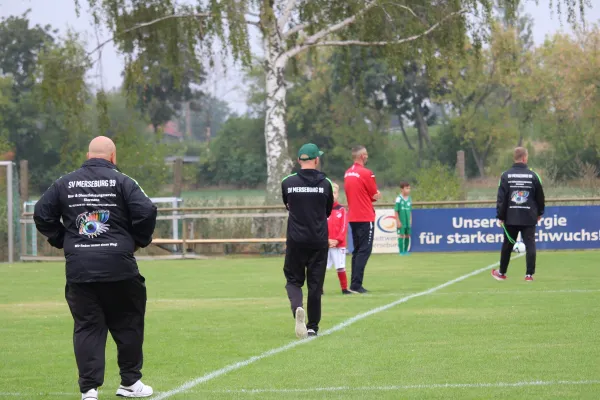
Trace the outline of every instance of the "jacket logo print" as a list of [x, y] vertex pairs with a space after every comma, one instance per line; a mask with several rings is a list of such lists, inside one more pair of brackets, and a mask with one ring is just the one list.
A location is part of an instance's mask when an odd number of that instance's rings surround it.
[[526, 203], [529, 195], [529, 191], [514, 191], [511, 196], [511, 201], [512, 201], [517, 204], [522, 204]]
[[76, 225], [79, 230], [79, 234], [86, 236], [89, 238], [94, 238], [108, 231], [110, 225], [106, 223], [109, 220], [110, 212], [106, 210], [98, 210], [100, 211], [86, 212], [79, 215], [76, 220]]

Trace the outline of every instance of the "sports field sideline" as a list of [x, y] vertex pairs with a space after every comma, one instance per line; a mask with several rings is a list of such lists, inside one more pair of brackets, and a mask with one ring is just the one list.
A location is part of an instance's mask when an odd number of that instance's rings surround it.
[[[373, 256], [367, 269], [365, 285], [372, 293], [361, 296], [340, 296], [336, 273], [327, 273], [320, 338], [297, 342], [285, 290], [281, 258], [229, 258], [201, 261], [165, 261], [140, 262], [140, 267], [147, 280], [149, 298], [146, 329], [144, 380], [158, 392], [153, 399], [440, 399], [597, 399], [600, 392], [600, 252], [539, 252], [536, 282], [524, 283], [524, 258], [513, 260], [506, 282], [498, 282], [490, 278], [489, 270], [499, 255], [486, 253], [442, 254], [416, 254], [402, 258], [392, 255]], [[64, 265], [57, 263], [0, 265], [0, 399], [77, 399], [77, 374], [71, 344], [72, 320], [64, 300]], [[108, 338], [106, 382], [100, 390], [100, 398], [112, 398], [119, 382], [114, 343]]]

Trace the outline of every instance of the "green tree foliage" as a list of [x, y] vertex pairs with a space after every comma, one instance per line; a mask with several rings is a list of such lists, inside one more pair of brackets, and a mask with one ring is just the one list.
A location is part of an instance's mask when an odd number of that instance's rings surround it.
[[[124, 74], [124, 88], [135, 101], [136, 107], [148, 116], [155, 130], [160, 126], [174, 118], [181, 108], [183, 102], [199, 97], [200, 93], [196, 87], [204, 81], [201, 62], [195, 55], [195, 46], [199, 43], [188, 31], [194, 21], [186, 21], [182, 24], [171, 24], [166, 20], [160, 21], [165, 15], [170, 15], [173, 9], [170, 2], [144, 1], [136, 1], [134, 7], [125, 9], [125, 3], [117, 4], [109, 13], [110, 29], [124, 29], [116, 43], [126, 56], [127, 65]], [[139, 21], [157, 21], [156, 26], [140, 27], [130, 31], [126, 29]], [[136, 45], [143, 43], [143, 47]]]
[[438, 78], [436, 73], [439, 68], [436, 64], [440, 61], [434, 56], [426, 60], [418, 54], [413, 60], [399, 60], [398, 65], [385, 58], [378, 49], [338, 49], [332, 58], [335, 66], [334, 79], [334, 88], [351, 87], [353, 92], [362, 104], [375, 109], [382, 113], [395, 116], [398, 122], [400, 130], [408, 148], [413, 151], [415, 147], [409, 138], [406, 131], [406, 123], [412, 124], [417, 130], [418, 150], [417, 165], [422, 160], [425, 147], [430, 147], [432, 142], [428, 127], [436, 123], [437, 115], [432, 106], [432, 96], [444, 93], [444, 82]]
[[2, 75], [11, 77], [12, 89], [9, 96], [10, 105], [3, 110], [2, 124], [5, 135], [3, 145], [15, 151], [17, 160], [25, 159], [30, 160], [31, 183], [35, 189], [43, 190], [59, 175], [72, 169], [78, 164], [79, 146], [79, 137], [86, 130], [81, 121], [82, 111], [88, 98], [80, 93], [87, 89], [84, 78], [89, 63], [85, 53], [75, 37], [69, 35], [62, 41], [55, 36], [57, 32], [49, 26], [31, 25], [26, 13], [20, 16], [13, 16], [0, 20], [0, 68]]
[[129, 90], [135, 90], [137, 99], [136, 108], [147, 115], [156, 132], [160, 126], [175, 118], [182, 109], [183, 103], [201, 97], [201, 92], [192, 89], [192, 84], [201, 84], [200, 79], [193, 79], [193, 71], [188, 71], [179, 80], [167, 69], [163, 67], [157, 67], [159, 70], [155, 79], [148, 69], [142, 67], [141, 75], [143, 76], [144, 83], [136, 83], [133, 88], [126, 88]]
[[199, 175], [201, 180], [207, 184], [222, 185], [234, 185], [240, 187], [254, 187], [264, 182], [266, 175], [266, 165], [264, 143], [261, 139], [263, 135], [263, 120], [249, 117], [232, 117], [222, 127], [217, 136], [210, 144], [210, 150], [207, 157], [203, 157]]
[[[171, 0], [87, 0], [97, 22], [105, 24], [113, 34], [118, 46], [126, 55], [130, 66], [135, 64], [138, 54], [163, 54], [168, 59], [175, 58], [184, 44], [192, 59], [211, 58], [215, 42], [219, 42], [223, 50], [247, 65], [252, 60], [249, 43], [249, 29], [256, 27], [262, 38], [266, 84], [265, 146], [267, 154], [267, 189], [273, 201], [279, 197], [279, 182], [292, 166], [286, 128], [286, 96], [285, 71], [290, 61], [303, 52], [320, 47], [358, 46], [365, 47], [380, 47], [391, 58], [405, 58], [409, 55], [419, 53], [431, 57], [438, 53], [461, 51], [463, 42], [470, 24], [467, 14], [489, 22], [493, 4], [492, 0], [461, 0], [433, 1], [409, 0], [401, 4], [364, 0], [327, 0], [311, 1], [283, 0], [263, 1], [213, 0], [181, 3]], [[575, 22], [578, 11], [584, 11], [585, 0], [557, 0], [557, 10], [566, 5], [568, 22]], [[520, 0], [502, 0], [502, 5], [510, 15], [514, 11]], [[127, 68], [128, 82], [140, 79], [140, 74], [131, 74], [140, 68]], [[418, 47], [405, 45], [424, 37], [428, 40], [420, 40]], [[472, 36], [480, 38], [479, 29], [471, 29]]]
[[443, 98], [452, 110], [451, 130], [468, 149], [476, 163], [479, 176], [485, 177], [489, 159], [500, 146], [515, 146], [520, 140], [520, 113], [513, 111], [519, 109], [520, 104], [516, 103], [517, 94], [515, 89], [528, 73], [527, 59], [521, 51], [522, 45], [516, 31], [510, 28], [506, 29], [497, 24], [492, 27], [492, 40], [489, 47], [477, 53], [472, 47], [467, 49], [463, 62], [452, 64], [452, 60], [448, 61], [449, 68], [447, 76], [449, 92]]
[[10, 74], [14, 82], [15, 92], [21, 92], [30, 90], [35, 86], [34, 73], [37, 68], [38, 58], [41, 52], [48, 46], [51, 46], [57, 33], [50, 25], [43, 26], [39, 25], [31, 26], [28, 18], [29, 10], [19, 16], [14, 16], [4, 17], [0, 19], [0, 71], [3, 75]]
[[31, 164], [32, 184], [48, 187], [42, 181], [48, 181], [44, 178], [59, 162], [59, 152], [51, 144], [58, 134], [53, 128], [59, 123], [55, 115], [43, 113], [39, 104], [35, 74], [40, 56], [49, 46], [53, 46], [56, 32], [50, 26], [30, 25], [27, 12], [19, 16], [12, 16], [0, 19], [0, 76], [10, 77], [3, 80], [3, 88], [4, 100], [0, 118], [2, 126], [2, 152], [9, 150], [15, 151], [17, 160], [24, 159], [39, 161]]
[[414, 196], [421, 201], [433, 201], [460, 200], [465, 198], [465, 192], [463, 188], [462, 183], [455, 173], [447, 167], [438, 162], [434, 162], [432, 165], [420, 169], [415, 178], [417, 183]]
[[84, 159], [81, 150], [89, 137], [90, 125], [85, 115], [89, 107], [90, 96], [85, 77], [87, 72], [91, 65], [89, 57], [77, 35], [68, 33], [66, 39], [53, 46], [46, 48], [40, 58], [36, 78], [40, 80], [39, 89], [39, 98], [41, 110], [50, 115], [58, 116], [62, 132], [60, 143], [60, 162], [58, 168], [63, 174], [78, 168]]
[[0, 77], [0, 153], [12, 150], [12, 145], [9, 140], [10, 129], [6, 121], [6, 116], [10, 114], [15, 105], [12, 100], [12, 96], [13, 80], [9, 77]]
[[293, 87], [290, 91], [288, 97], [288, 128], [291, 149], [297, 149], [306, 142], [315, 142], [327, 153], [323, 158], [322, 168], [330, 175], [337, 178], [342, 177], [350, 162], [350, 150], [354, 145], [362, 144], [368, 147], [375, 160], [377, 150], [383, 148], [384, 135], [377, 128], [384, 123], [379, 122], [381, 115], [377, 111], [361, 105], [360, 101], [352, 94], [352, 90], [348, 88], [336, 88], [332, 85], [333, 71], [329, 59], [331, 52], [323, 52], [321, 60], [310, 63], [298, 63], [304, 74], [295, 78]]
[[[226, 102], [210, 95], [203, 95], [196, 98], [192, 99], [194, 107], [190, 106], [189, 128], [192, 138], [201, 141], [210, 141], [220, 130], [225, 121], [232, 115], [232, 111]], [[187, 130], [188, 119], [185, 111], [179, 114], [179, 125]]]
[[[161, 143], [161, 138], [149, 130], [147, 121], [140, 111], [129, 105], [126, 98], [118, 92], [108, 92], [104, 100], [105, 104], [100, 104], [97, 100], [86, 114], [87, 120], [96, 121], [103, 115], [107, 117], [103, 124], [97, 123], [92, 126], [90, 135], [86, 136], [86, 142], [93, 137], [103, 135], [112, 138], [117, 147], [117, 165], [120, 170], [138, 181], [148, 195], [155, 196], [161, 194], [164, 185], [168, 182], [170, 172], [165, 162], [165, 157], [171, 155], [171, 149], [168, 145]], [[78, 151], [85, 154], [85, 148], [81, 147]]]
[[135, 110], [128, 106], [125, 98], [116, 94], [100, 92], [95, 102], [85, 79], [91, 62], [79, 38], [71, 33], [60, 39], [50, 26], [31, 26], [26, 13], [22, 16], [5, 18], [0, 21], [0, 154], [14, 150], [17, 160], [28, 159], [33, 192], [42, 192], [60, 175], [78, 168], [85, 158], [87, 144], [93, 136], [103, 134], [111, 137], [117, 142], [119, 167], [125, 172], [135, 177], [151, 193], [158, 193], [167, 179], [167, 170], [163, 160], [169, 149], [159, 143], [160, 138], [147, 131], [148, 122]]
[[531, 78], [530, 90], [543, 102], [545, 113], [538, 115], [542, 134], [540, 139], [549, 141], [552, 146], [546, 158], [556, 170], [560, 179], [579, 176], [582, 165], [589, 164], [600, 168], [600, 134], [597, 128], [600, 123], [600, 90], [597, 83], [600, 79], [600, 57], [597, 50], [600, 45], [600, 27], [594, 26], [586, 32], [578, 31], [575, 36], [557, 34], [545, 43], [536, 53], [536, 68]]

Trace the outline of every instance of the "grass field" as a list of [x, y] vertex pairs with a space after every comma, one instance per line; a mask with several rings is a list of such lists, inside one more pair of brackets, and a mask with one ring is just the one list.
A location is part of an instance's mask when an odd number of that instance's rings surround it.
[[[149, 297], [146, 334], [144, 381], [155, 388], [157, 399], [469, 399], [598, 399], [600, 391], [600, 252], [555, 252], [539, 254], [538, 275], [531, 285], [523, 281], [524, 258], [513, 260], [507, 282], [496, 282], [484, 268], [497, 261], [497, 254], [414, 254], [410, 257], [373, 256], [368, 267], [365, 284], [371, 295], [344, 297], [339, 292], [336, 273], [327, 273], [323, 305], [322, 335], [314, 340], [297, 342], [284, 288], [281, 258], [231, 258], [201, 261], [156, 261], [139, 263], [146, 278]], [[64, 300], [64, 268], [60, 263], [0, 265], [0, 399], [79, 399], [76, 370], [71, 343], [72, 321]], [[109, 340], [105, 386], [100, 391], [101, 398], [112, 398], [119, 382], [114, 343]], [[203, 382], [176, 393], [172, 391], [201, 376]], [[373, 309], [372, 314], [350, 320]], [[464, 279], [439, 287], [459, 277]], [[377, 309], [395, 301], [395, 306]]]

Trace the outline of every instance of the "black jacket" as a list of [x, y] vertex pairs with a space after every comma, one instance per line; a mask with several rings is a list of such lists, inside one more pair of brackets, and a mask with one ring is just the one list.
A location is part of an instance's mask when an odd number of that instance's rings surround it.
[[289, 211], [287, 234], [287, 245], [317, 249], [328, 248], [328, 228], [327, 219], [332, 212], [333, 200], [333, 190], [331, 182], [323, 172], [306, 169], [287, 177], [282, 182], [282, 196], [284, 204]]
[[524, 163], [515, 163], [509, 170], [503, 173], [500, 179], [497, 198], [497, 218], [504, 221], [506, 225], [513, 226], [532, 226], [537, 224], [538, 217], [544, 214], [545, 206], [545, 198], [541, 178]]
[[134, 252], [136, 247], [146, 247], [151, 243], [156, 221], [157, 211], [156, 207], [146, 195], [135, 180], [118, 171], [112, 163], [101, 159], [90, 159], [83, 164], [81, 168], [58, 179], [43, 195], [35, 205], [34, 218], [37, 229], [46, 237], [51, 245], [64, 251], [66, 262], [66, 277], [68, 282], [105, 282], [129, 279], [139, 274]]

